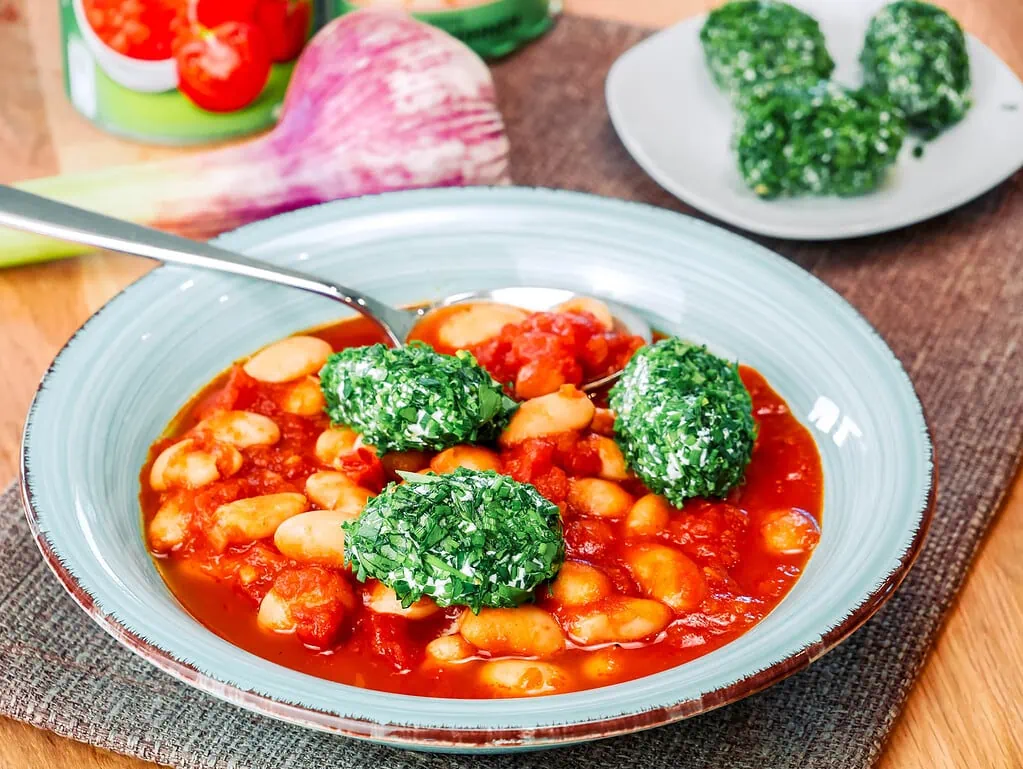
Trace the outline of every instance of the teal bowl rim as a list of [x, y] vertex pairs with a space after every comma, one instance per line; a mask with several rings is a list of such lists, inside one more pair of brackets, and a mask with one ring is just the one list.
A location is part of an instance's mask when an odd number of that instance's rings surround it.
[[151, 280], [164, 268], [158, 267], [125, 286], [88, 318], [61, 347], [39, 382], [26, 418], [21, 445], [20, 490], [31, 533], [48, 566], [72, 598], [102, 629], [125, 647], [178, 680], [222, 700], [270, 717], [309, 728], [395, 747], [445, 751], [461, 751], [553, 747], [612, 737], [668, 724], [727, 705], [761, 691], [802, 670], [844, 641], [883, 606], [903, 581], [922, 550], [932, 520], [937, 493], [938, 471], [930, 421], [905, 369], [874, 327], [845, 299], [824, 282], [773, 251], [724, 228], [690, 216], [646, 204], [577, 192], [541, 187], [470, 187], [391, 192], [320, 204], [246, 225], [216, 238], [221, 243], [243, 233], [245, 242], [258, 242], [260, 235], [285, 220], [293, 227], [316, 224], [322, 209], [337, 207], [355, 208], [382, 199], [392, 200], [484, 194], [497, 196], [523, 194], [578, 200], [612, 208], [639, 210], [666, 223], [681, 218], [697, 228], [706, 228], [790, 272], [795, 279], [809, 281], [835, 299], [838, 308], [850, 316], [886, 354], [916, 402], [923, 425], [930, 482], [923, 508], [914, 511], [919, 522], [905, 551], [877, 587], [836, 626], [821, 634], [819, 639], [766, 668], [688, 700], [616, 717], [532, 728], [464, 729], [402, 725], [344, 716], [277, 699], [224, 682], [179, 659], [122, 625], [116, 618], [105, 613], [94, 598], [64, 564], [41, 528], [32, 489], [32, 474], [28, 465], [33, 423], [41, 394], [63, 354], [96, 318], [116, 304], [138, 284]]

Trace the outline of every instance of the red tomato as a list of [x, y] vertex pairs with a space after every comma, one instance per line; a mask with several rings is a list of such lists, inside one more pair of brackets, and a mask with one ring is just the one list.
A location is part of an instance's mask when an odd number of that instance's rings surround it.
[[255, 13], [256, 22], [268, 37], [271, 59], [275, 62], [287, 62], [296, 58], [309, 37], [312, 15], [311, 0], [258, 0]]
[[255, 22], [256, 7], [259, 0], [192, 0], [191, 19], [204, 27], [213, 28], [230, 21], [247, 22], [251, 23]]
[[178, 47], [175, 54], [179, 73], [179, 89], [194, 103], [201, 108], [213, 112], [228, 112], [240, 109], [255, 100], [262, 91], [269, 77], [271, 62], [265, 36], [255, 25], [239, 22], [228, 22], [211, 29], [200, 27], [193, 29], [185, 42]]
[[338, 458], [338, 469], [347, 476], [355, 483], [376, 493], [380, 492], [385, 484], [385, 474], [384, 465], [374, 452], [364, 447], [361, 447], [351, 452]]
[[388, 662], [397, 670], [410, 670], [415, 667], [418, 656], [417, 650], [410, 642], [407, 619], [394, 615], [368, 612], [362, 622], [362, 629], [368, 634], [371, 651]]

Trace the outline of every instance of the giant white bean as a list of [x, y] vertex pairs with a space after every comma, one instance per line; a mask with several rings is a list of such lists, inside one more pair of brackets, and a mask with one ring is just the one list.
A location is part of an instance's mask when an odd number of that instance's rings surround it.
[[657, 543], [646, 543], [627, 548], [625, 559], [632, 574], [644, 594], [665, 604], [678, 612], [692, 611], [698, 608], [706, 593], [706, 583], [701, 569], [690, 559], [677, 549]]
[[642, 497], [633, 504], [625, 520], [625, 527], [627, 535], [639, 537], [653, 536], [664, 530], [668, 525], [673, 507], [661, 496], [651, 493]]
[[562, 566], [556, 578], [550, 585], [550, 595], [563, 606], [576, 606], [588, 604], [608, 596], [612, 591], [611, 581], [602, 571], [590, 565], [576, 561], [566, 561]]
[[410, 620], [418, 620], [434, 615], [440, 608], [430, 597], [424, 596], [406, 608], [404, 608], [393, 590], [380, 582], [375, 582], [364, 592], [364, 604], [371, 610], [377, 613], [390, 614], [404, 617]]
[[341, 511], [331, 510], [315, 510], [300, 513], [286, 519], [278, 525], [274, 534], [274, 543], [282, 554], [299, 562], [318, 564], [340, 568], [344, 568], [344, 533], [340, 525], [354, 517]]
[[272, 383], [290, 382], [315, 373], [319, 371], [333, 351], [329, 343], [316, 337], [306, 336], [294, 336], [276, 342], [258, 352], [244, 364], [243, 369], [251, 377], [261, 382]]
[[480, 671], [480, 680], [498, 694], [505, 697], [522, 696], [534, 696], [554, 693], [569, 688], [572, 679], [565, 669], [555, 664], [530, 660], [505, 659], [488, 661], [482, 664]]
[[477, 302], [448, 310], [438, 330], [438, 338], [442, 345], [454, 349], [465, 349], [498, 335], [505, 325], [519, 323], [528, 316], [528, 312], [518, 307], [494, 302]]
[[559, 613], [566, 631], [573, 640], [583, 645], [591, 645], [616, 642], [621, 643], [639, 640], [657, 634], [669, 624], [673, 616], [671, 609], [658, 601], [624, 596], [612, 596], [593, 604]]
[[559, 625], [549, 613], [535, 606], [521, 606], [514, 608], [483, 608], [477, 616], [468, 610], [461, 616], [460, 633], [471, 644], [496, 656], [511, 655], [547, 657], [563, 649], [565, 645], [564, 635]]
[[306, 495], [320, 508], [346, 513], [351, 518], [357, 517], [369, 499], [374, 496], [371, 491], [354, 483], [347, 475], [334, 471], [321, 471], [312, 474], [307, 478], [305, 487]]
[[604, 518], [620, 518], [625, 516], [633, 504], [633, 497], [617, 484], [611, 481], [595, 478], [572, 478], [570, 482], [567, 502], [570, 509], [582, 515]]
[[425, 648], [425, 652], [428, 659], [435, 663], [443, 664], [460, 662], [475, 656], [477, 650], [459, 634], [438, 637], [429, 642]]
[[213, 524], [207, 533], [207, 537], [214, 548], [222, 552], [228, 545], [250, 542], [272, 536], [280, 525], [288, 519], [306, 511], [308, 504], [306, 497], [297, 493], [285, 492], [241, 499], [222, 505], [215, 511]]
[[613, 439], [599, 435], [593, 435], [590, 439], [596, 446], [601, 462], [599, 473], [600, 478], [613, 481], [619, 481], [626, 480], [629, 476], [626, 460], [621, 450]]
[[318, 378], [311, 376], [307, 376], [292, 383], [281, 393], [280, 407], [286, 412], [302, 416], [312, 416], [323, 412], [326, 406], [326, 402], [321, 390]]
[[197, 441], [189, 438], [177, 442], [160, 453], [152, 465], [150, 473], [150, 486], [157, 491], [164, 491], [171, 488], [198, 488], [235, 473], [242, 467], [243, 457], [236, 448], [228, 444], [218, 443], [202, 449]]
[[571, 385], [564, 385], [556, 392], [527, 400], [518, 407], [499, 439], [500, 446], [510, 446], [528, 439], [565, 432], [580, 430], [588, 426], [594, 414], [595, 408], [592, 402], [582, 391]]
[[360, 442], [360, 435], [350, 428], [339, 426], [335, 426], [327, 429], [318, 436], [314, 449], [317, 459], [323, 464], [329, 466], [336, 466], [339, 458], [352, 452]]
[[240, 448], [262, 445], [273, 445], [280, 439], [280, 430], [273, 420], [263, 415], [245, 411], [232, 410], [217, 413], [203, 420], [197, 425], [196, 430], [208, 434], [216, 440]]
[[763, 518], [760, 525], [761, 540], [766, 550], [777, 555], [796, 555], [812, 551], [819, 540], [820, 530], [818, 523], [809, 513], [799, 508], [783, 508], [769, 512]]
[[487, 448], [468, 445], [459, 445], [447, 449], [436, 455], [430, 462], [429, 469], [438, 474], [444, 474], [449, 473], [460, 467], [480, 471], [494, 470], [499, 472], [501, 465], [500, 458], [496, 453]]
[[191, 517], [188, 511], [172, 498], [163, 503], [159, 508], [151, 521], [148, 528], [150, 545], [155, 552], [168, 552], [183, 544], [187, 537], [189, 524]]

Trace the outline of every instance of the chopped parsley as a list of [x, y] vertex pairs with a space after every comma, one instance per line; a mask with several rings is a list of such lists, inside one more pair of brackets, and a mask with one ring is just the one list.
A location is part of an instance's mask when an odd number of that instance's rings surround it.
[[911, 128], [930, 138], [959, 121], [970, 108], [970, 70], [965, 35], [959, 23], [945, 11], [931, 4], [914, 0], [900, 0], [883, 7], [870, 21], [860, 61], [864, 69], [866, 87], [887, 95], [893, 104], [905, 114]]
[[759, 92], [764, 86], [779, 80], [790, 79], [811, 83], [829, 77], [835, 65], [826, 48], [824, 37], [816, 20], [786, 3], [773, 0], [738, 0], [726, 4], [712, 11], [701, 29], [700, 38], [708, 67], [716, 84], [738, 102]]
[[760, 197], [772, 198], [805, 194], [851, 196], [872, 191], [880, 185], [895, 162], [906, 135], [906, 126], [899, 113], [881, 96], [865, 91], [851, 91], [831, 82], [823, 81], [810, 87], [789, 83], [776, 83], [750, 99], [738, 122], [735, 144], [740, 172], [746, 184]]
[[320, 381], [327, 405], [327, 412], [333, 422], [351, 427], [382, 453], [406, 450], [441, 450], [460, 443], [487, 441], [496, 438], [517, 406], [470, 353], [461, 350], [454, 355], [442, 355], [423, 343], [414, 342], [403, 348], [389, 348], [382, 344], [345, 349], [331, 356], [320, 373]]
[[693, 497], [721, 497], [740, 482], [751, 458], [756, 432], [751, 397], [739, 377], [737, 366], [708, 352], [706, 348], [671, 337], [641, 349], [632, 357], [610, 395], [610, 404], [616, 413], [615, 430], [616, 440], [631, 467], [650, 490], [662, 495], [676, 507]]
[[555, 576], [563, 560], [564, 552], [559, 508], [531, 486], [492, 471], [482, 472], [460, 468], [446, 475], [400, 473], [406, 482], [387, 486], [380, 495], [369, 500], [358, 519], [343, 524], [345, 535], [345, 557], [360, 582], [372, 577], [391, 587], [405, 608], [426, 595], [442, 606], [465, 605], [477, 613], [484, 607], [513, 607], [529, 600], [536, 585]]

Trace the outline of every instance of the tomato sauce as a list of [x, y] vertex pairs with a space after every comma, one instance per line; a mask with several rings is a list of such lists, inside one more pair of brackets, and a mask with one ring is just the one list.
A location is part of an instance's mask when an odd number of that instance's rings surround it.
[[[697, 610], [678, 612], [663, 632], [638, 641], [583, 648], [571, 642], [548, 660], [568, 672], [563, 691], [585, 689], [635, 679], [691, 661], [739, 637], [774, 608], [801, 575], [818, 534], [822, 511], [822, 467], [813, 438], [759, 373], [743, 366], [740, 375], [752, 397], [758, 435], [745, 481], [722, 500], [691, 500], [682, 509], [672, 510], [666, 524], [656, 535], [638, 539], [624, 532], [622, 521], [581, 515], [565, 502], [571, 478], [593, 476], [599, 467], [596, 433], [571, 433], [531, 440], [499, 451], [503, 472], [533, 484], [562, 507], [567, 559], [593, 565], [607, 575], [617, 594], [643, 596], [627, 565], [626, 552], [638, 542], [657, 542], [679, 550], [696, 564], [705, 584]], [[298, 566], [279, 552], [271, 538], [214, 552], [199, 531], [186, 545], [155, 557], [166, 584], [188, 612], [220, 637], [260, 657], [320, 678], [383, 691], [438, 697], [483, 698], [501, 696], [480, 681], [480, 666], [486, 664], [486, 652], [459, 664], [439, 665], [426, 662], [425, 644], [455, 627], [461, 610], [453, 606], [418, 621], [372, 611], [358, 599], [364, 589], [342, 570], [314, 567], [314, 574], [292, 579], [348, 580], [357, 598], [343, 628], [329, 626], [330, 618], [310, 618], [311, 635], [268, 632], [257, 625], [257, 607], [279, 575]], [[329, 425], [326, 415], [300, 416], [283, 412], [279, 405], [282, 386], [256, 382], [237, 366], [215, 380], [184, 409], [164, 440], [156, 442], [142, 474], [142, 510], [148, 528], [162, 499], [148, 484], [153, 457], [218, 409], [240, 409], [271, 417], [280, 427], [280, 439], [273, 446], [245, 448], [245, 465], [234, 475], [198, 489], [176, 491], [174, 499], [195, 510], [191, 526], [202, 528], [220, 504], [244, 497], [281, 492], [302, 492], [305, 478], [322, 467], [314, 451], [317, 438]], [[309, 332], [337, 349], [383, 341], [372, 326], [358, 318]], [[377, 491], [396, 465], [426, 461], [427, 457], [377, 457], [368, 451], [353, 458], [353, 473]], [[565, 611], [543, 586], [537, 592], [537, 605], [559, 618]], [[796, 548], [787, 549], [794, 531], [784, 525], [791, 515], [803, 522]], [[621, 483], [637, 500], [647, 491], [634, 478]], [[594, 659], [601, 672], [594, 676]]]
[[171, 57], [174, 38], [180, 28], [185, 25], [185, 0], [83, 0], [83, 6], [88, 23], [96, 33], [108, 46], [128, 57], [143, 60], [163, 60]]

